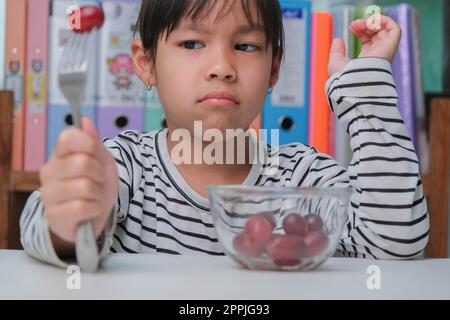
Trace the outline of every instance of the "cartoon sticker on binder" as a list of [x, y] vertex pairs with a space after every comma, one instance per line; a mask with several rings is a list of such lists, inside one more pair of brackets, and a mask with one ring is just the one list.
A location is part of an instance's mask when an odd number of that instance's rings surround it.
[[44, 71], [44, 61], [41, 59], [33, 59], [31, 62], [31, 72], [27, 72], [27, 84], [25, 88], [26, 92], [27, 104], [28, 113], [40, 113], [44, 112], [45, 105], [46, 91], [46, 81]]
[[43, 61], [41, 60], [32, 60], [32, 64], [33, 78], [32, 85], [33, 83], [32, 90], [32, 100], [36, 100], [40, 98], [42, 93], [43, 93], [43, 88], [41, 79], [43, 68]]
[[14, 110], [16, 111], [20, 110], [22, 101], [22, 77], [20, 73], [21, 66], [20, 61], [14, 60], [10, 62], [8, 68], [9, 72], [6, 77], [6, 88], [13, 91], [14, 97], [14, 103], [15, 101]]
[[111, 74], [113, 74], [115, 78], [113, 82], [117, 89], [122, 89], [129, 90], [131, 85], [132, 85], [132, 81], [131, 77], [132, 77], [134, 73], [132, 65], [132, 61], [131, 57], [127, 54], [123, 53], [119, 53], [113, 58], [108, 61], [110, 66], [110, 70]]

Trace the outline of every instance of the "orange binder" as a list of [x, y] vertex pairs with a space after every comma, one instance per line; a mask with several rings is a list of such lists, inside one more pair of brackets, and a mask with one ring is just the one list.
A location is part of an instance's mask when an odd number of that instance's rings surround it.
[[24, 117], [26, 105], [24, 95], [26, 63], [26, 33], [27, 11], [27, 0], [7, 0], [6, 23], [5, 70], [5, 86], [8, 90], [12, 90], [14, 94], [14, 107], [12, 147], [12, 169], [18, 171], [23, 170], [24, 138]]
[[330, 124], [331, 111], [328, 105], [325, 89], [325, 84], [328, 78], [328, 69], [329, 55], [332, 39], [333, 24], [333, 19], [331, 14], [327, 12], [313, 12], [312, 17], [312, 37], [311, 54], [310, 95], [309, 130], [309, 137], [308, 144], [314, 147], [319, 152], [328, 154], [332, 154], [332, 136]]

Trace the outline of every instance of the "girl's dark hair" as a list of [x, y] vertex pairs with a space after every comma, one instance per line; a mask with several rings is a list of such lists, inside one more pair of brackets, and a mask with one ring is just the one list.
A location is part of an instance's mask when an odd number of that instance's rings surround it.
[[[166, 30], [167, 31], [166, 38], [178, 25], [184, 17], [194, 20], [207, 14], [214, 6], [217, 0], [142, 0], [142, 4], [136, 26], [135, 32], [138, 31], [144, 48], [155, 62], [158, 40]], [[274, 58], [278, 55], [281, 57], [283, 53], [284, 43], [284, 37], [281, 10], [278, 0], [240, 0], [242, 7], [249, 22], [249, 24], [257, 26], [259, 22], [263, 26], [266, 37], [266, 41], [267, 47], [271, 42]], [[251, 16], [250, 5], [253, 1], [256, 5], [257, 13], [257, 18]], [[227, 4], [235, 0], [229, 0], [224, 3]], [[227, 12], [220, 9], [220, 12]]]

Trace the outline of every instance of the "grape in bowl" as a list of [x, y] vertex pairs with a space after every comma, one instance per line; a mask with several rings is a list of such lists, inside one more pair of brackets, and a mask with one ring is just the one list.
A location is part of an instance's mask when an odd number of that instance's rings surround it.
[[265, 187], [238, 185], [210, 185], [208, 189], [210, 204], [210, 208], [216, 233], [225, 253], [242, 266], [250, 269], [269, 270], [310, 270], [316, 268], [335, 252], [343, 231], [344, 226], [348, 219], [348, 210], [351, 188], [304, 188], [282, 187]]

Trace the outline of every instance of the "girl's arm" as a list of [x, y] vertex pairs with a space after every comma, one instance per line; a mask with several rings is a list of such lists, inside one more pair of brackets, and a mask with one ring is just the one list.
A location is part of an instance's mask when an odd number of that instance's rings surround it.
[[[397, 107], [398, 98], [389, 61], [379, 58], [359, 58], [348, 63], [342, 71], [334, 75], [327, 81], [326, 88], [330, 105], [338, 119], [344, 124], [351, 138], [351, 145], [353, 156], [348, 172], [349, 183], [356, 190], [352, 196], [348, 222], [339, 249], [348, 256], [352, 256], [394, 259], [412, 258], [420, 255], [428, 242], [429, 220], [426, 202], [423, 192], [418, 160], [412, 143]], [[329, 179], [325, 178], [320, 181], [320, 187], [346, 185], [347, 173], [336, 177], [329, 173]]]
[[[129, 135], [122, 134], [113, 139], [104, 139], [103, 144], [113, 156], [116, 163], [119, 179], [119, 192], [118, 197], [107, 224], [99, 239], [100, 258], [105, 258], [109, 252], [117, 222], [123, 221], [127, 214], [135, 190], [137, 190], [140, 183], [143, 172], [142, 164], [140, 163], [139, 140], [136, 136], [130, 133]], [[31, 194], [22, 212], [20, 220], [21, 243], [25, 251], [30, 255], [37, 259], [47, 263], [62, 267], [67, 267], [74, 259], [73, 245], [63, 241], [57, 237], [50, 231], [42, 199], [42, 192], [39, 188]]]

